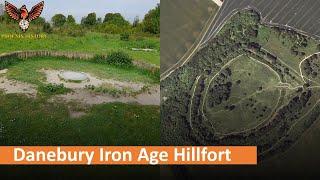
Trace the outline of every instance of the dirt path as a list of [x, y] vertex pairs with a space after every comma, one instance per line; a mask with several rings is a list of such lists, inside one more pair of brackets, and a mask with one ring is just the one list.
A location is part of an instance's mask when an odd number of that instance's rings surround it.
[[160, 105], [160, 86], [158, 85], [153, 87], [147, 92], [145, 92], [140, 94], [135, 97], [130, 96], [114, 97], [110, 95], [99, 93], [91, 92], [87, 90], [83, 89], [78, 89], [71, 93], [60, 95], [55, 96], [52, 100], [54, 101], [59, 100], [57, 101], [72, 102], [77, 102], [82, 104], [91, 105], [92, 105], [115, 102], [130, 103], [135, 103], [143, 105]]

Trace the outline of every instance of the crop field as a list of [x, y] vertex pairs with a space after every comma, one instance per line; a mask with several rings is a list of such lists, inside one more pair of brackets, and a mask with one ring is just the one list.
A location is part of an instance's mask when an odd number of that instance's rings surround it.
[[202, 30], [204, 29], [207, 22], [218, 10], [218, 6], [210, 0], [188, 0], [190, 1], [180, 0], [173, 1], [167, 0], [163, 0], [161, 3], [162, 8], [161, 19], [161, 73], [165, 71], [180, 60], [184, 55], [194, 44], [199, 36], [201, 36]]
[[167, 144], [183, 145], [187, 144], [220, 145], [257, 145], [260, 162], [271, 157], [287, 150], [295, 144], [300, 138], [320, 117], [319, 105], [320, 97], [318, 81], [319, 60], [319, 41], [292, 29], [266, 24], [262, 16], [254, 10], [243, 10], [232, 15], [223, 25], [216, 35], [207, 41], [193, 56], [185, 65], [177, 69], [161, 82], [161, 95], [162, 143]]

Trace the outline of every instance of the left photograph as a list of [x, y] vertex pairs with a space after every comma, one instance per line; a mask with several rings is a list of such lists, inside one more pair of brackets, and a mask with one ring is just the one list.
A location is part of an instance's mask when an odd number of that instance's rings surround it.
[[113, 0], [101, 1], [97, 0], [83, 1], [71, 0], [67, 1], [59, 0], [52, 1], [30, 0], [12, 0], [4, 1], [0, 0], [0, 145], [17, 145], [21, 146], [44, 145], [160, 145], [160, 0]]

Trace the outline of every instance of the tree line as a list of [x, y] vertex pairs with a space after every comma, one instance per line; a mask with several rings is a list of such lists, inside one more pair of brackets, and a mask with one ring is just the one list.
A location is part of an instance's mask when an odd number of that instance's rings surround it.
[[[104, 18], [97, 17], [96, 12], [90, 13], [86, 16], [82, 18], [80, 23], [77, 23], [74, 17], [71, 15], [56, 14], [52, 17], [50, 22], [47, 22], [45, 18], [41, 17], [33, 21], [33, 24], [37, 25], [42, 28], [44, 32], [50, 33], [58, 31], [64, 31], [71, 30], [75, 33], [80, 33], [88, 29], [95, 32], [108, 33], [117, 34], [126, 33], [141, 32], [153, 34], [160, 34], [160, 5], [158, 4], [155, 8], [150, 10], [144, 17], [141, 21], [138, 16], [135, 17], [133, 23], [131, 23], [127, 20], [119, 13], [109, 13], [105, 14]], [[0, 16], [0, 22], [5, 23], [17, 23], [13, 20], [5, 13], [4, 15]]]

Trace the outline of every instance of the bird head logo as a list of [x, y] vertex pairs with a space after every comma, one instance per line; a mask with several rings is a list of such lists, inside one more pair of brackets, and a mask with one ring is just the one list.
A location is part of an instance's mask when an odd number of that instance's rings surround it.
[[19, 22], [19, 25], [22, 31], [25, 32], [28, 30], [30, 22], [33, 20], [37, 19], [41, 14], [43, 10], [44, 6], [44, 1], [43, 1], [32, 7], [31, 11], [28, 11], [26, 5], [24, 5], [19, 9], [12, 4], [6, 1], [5, 2], [5, 9], [8, 15], [13, 19]]

